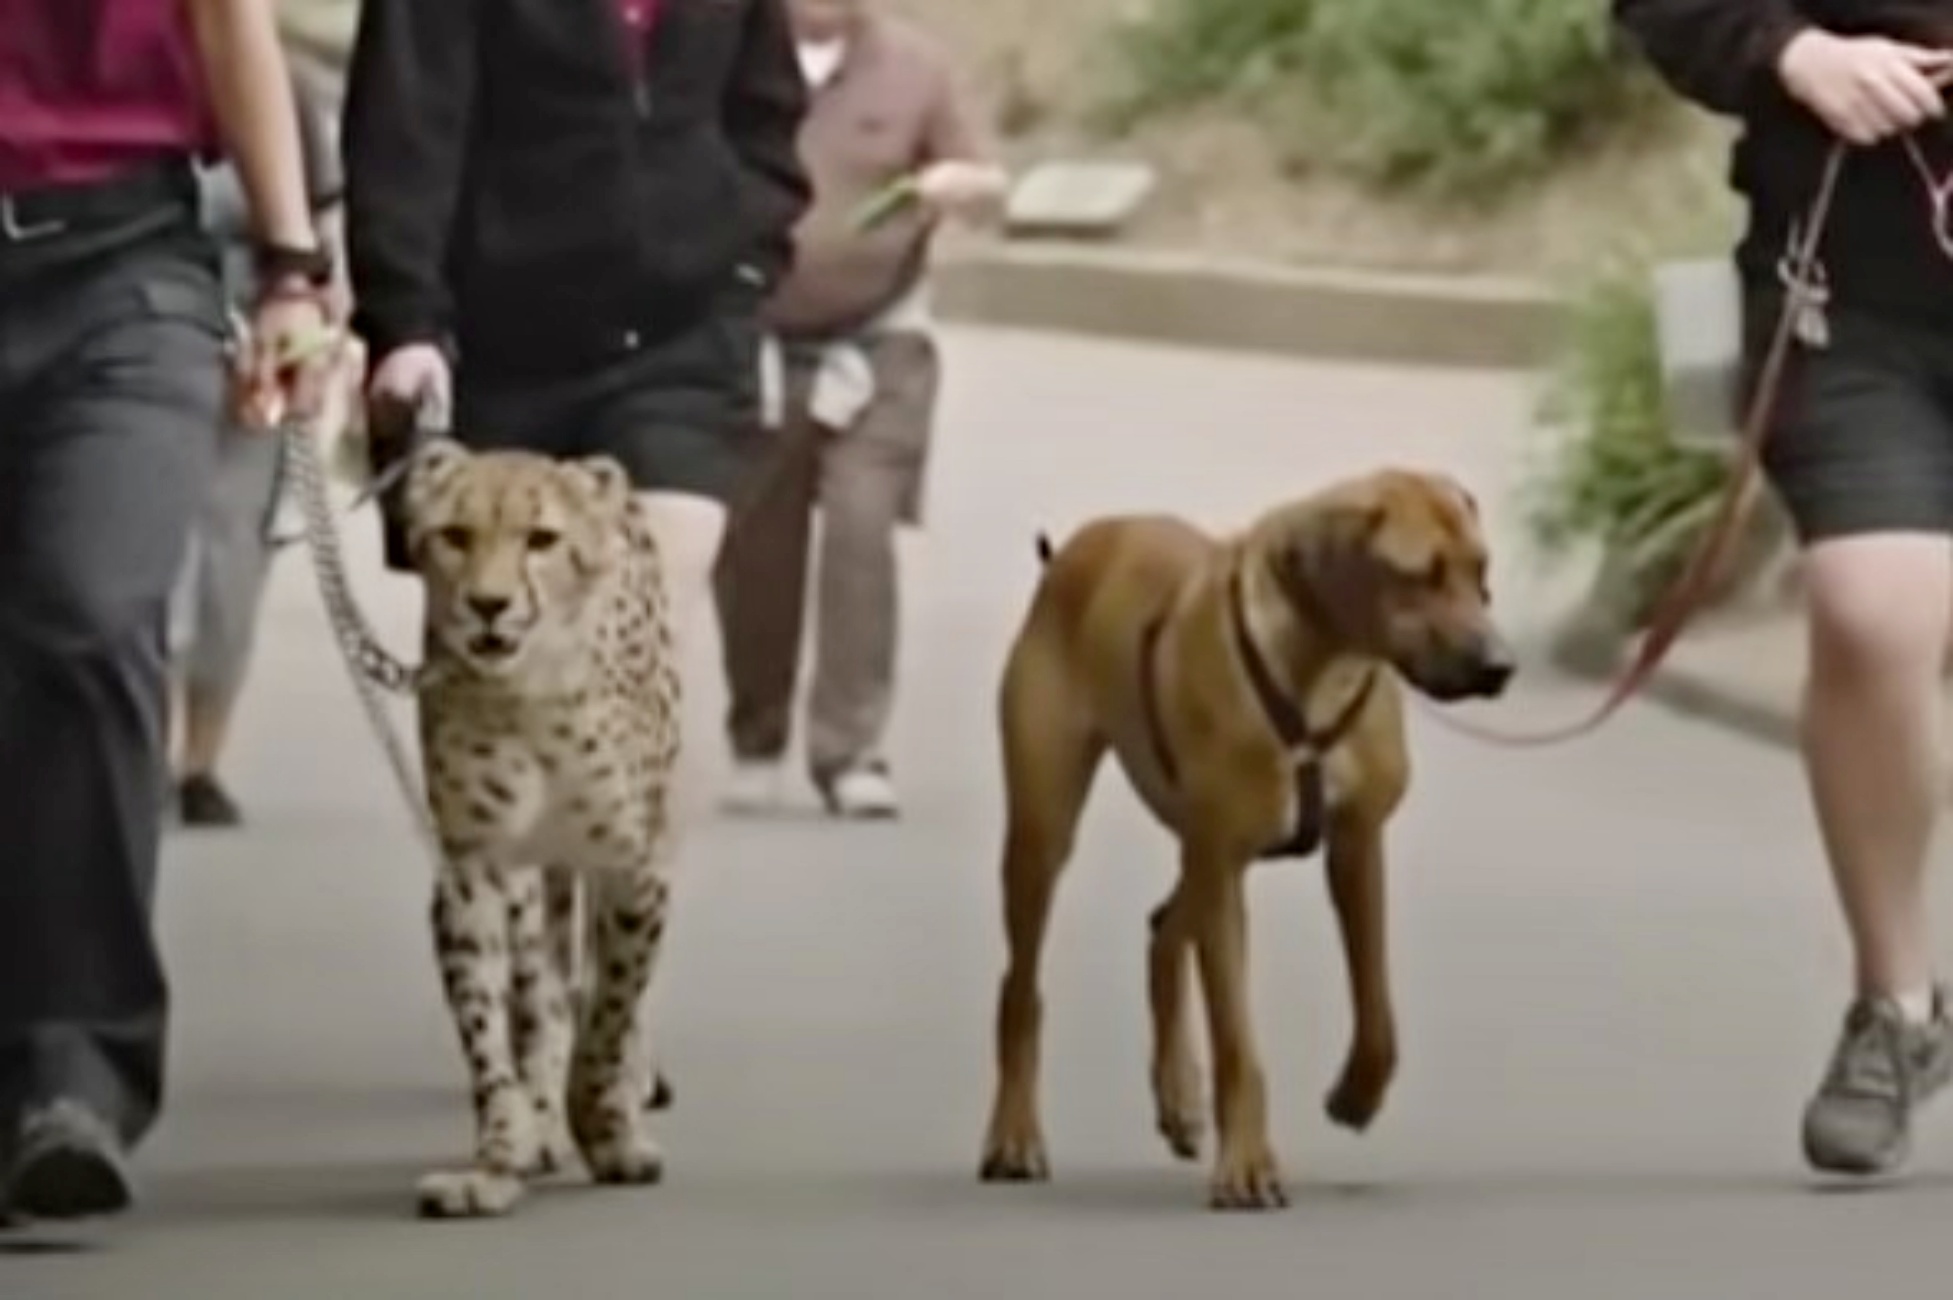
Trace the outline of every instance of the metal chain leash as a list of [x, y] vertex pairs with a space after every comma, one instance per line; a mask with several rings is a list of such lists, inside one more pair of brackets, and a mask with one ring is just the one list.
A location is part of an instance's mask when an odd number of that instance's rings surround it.
[[[401, 793], [435, 862], [443, 860], [441, 845], [414, 762], [389, 710], [383, 691], [399, 695], [416, 695], [422, 681], [421, 670], [405, 663], [384, 647], [353, 595], [326, 484], [326, 475], [313, 433], [307, 420], [286, 418], [280, 427], [303, 521], [304, 535], [326, 615], [364, 712], [386, 756]], [[377, 497], [380, 489], [375, 487], [367, 494]]]

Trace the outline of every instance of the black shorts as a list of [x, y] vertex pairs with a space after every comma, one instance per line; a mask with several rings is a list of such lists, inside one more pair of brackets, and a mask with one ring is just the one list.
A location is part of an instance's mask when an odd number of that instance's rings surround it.
[[647, 342], [623, 338], [613, 354], [575, 372], [546, 376], [484, 373], [463, 357], [456, 376], [454, 436], [473, 449], [525, 449], [564, 458], [608, 453], [623, 465], [637, 490], [683, 492], [728, 502], [743, 484], [765, 437], [760, 418], [760, 328], [751, 296], [735, 295], [675, 334]]
[[[1771, 426], [1763, 448], [1763, 466], [1803, 544], [1849, 535], [1882, 532], [1953, 533], [1953, 326], [1831, 307], [1826, 310], [1828, 344], [1817, 349], [1793, 340]], [[1776, 328], [1782, 297], [1774, 292], [1751, 292], [1745, 302], [1744, 391], [1746, 404]]]

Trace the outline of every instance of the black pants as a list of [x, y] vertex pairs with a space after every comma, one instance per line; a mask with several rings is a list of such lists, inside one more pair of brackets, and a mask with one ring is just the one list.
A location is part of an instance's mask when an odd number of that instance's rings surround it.
[[637, 490], [683, 492], [726, 502], [745, 486], [766, 435], [760, 425], [760, 332], [754, 295], [736, 287], [675, 335], [648, 341], [622, 336], [608, 355], [592, 357], [585, 365], [546, 372], [525, 371], [470, 358], [465, 347], [456, 376], [455, 436], [478, 449], [520, 448], [563, 458], [607, 454], [621, 462]]
[[151, 922], [165, 777], [166, 639], [168, 604], [215, 443], [223, 393], [225, 319], [213, 251], [188, 223], [113, 249], [11, 277], [0, 246], [0, 1146], [23, 1107], [63, 1095], [86, 1101], [133, 1143], [154, 1121], [162, 1096], [167, 992]]

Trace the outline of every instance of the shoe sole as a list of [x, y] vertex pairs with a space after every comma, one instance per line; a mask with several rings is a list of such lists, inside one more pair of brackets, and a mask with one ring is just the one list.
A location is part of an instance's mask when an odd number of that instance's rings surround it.
[[130, 1207], [133, 1195], [127, 1178], [111, 1158], [98, 1151], [72, 1145], [59, 1145], [25, 1158], [19, 1166], [3, 1198], [10, 1212], [29, 1219], [54, 1220], [87, 1218], [117, 1213]]
[[1803, 1154], [1808, 1165], [1817, 1173], [1860, 1179], [1887, 1176], [1900, 1170], [1910, 1159], [1910, 1137], [1903, 1138], [1881, 1155], [1859, 1155], [1845, 1152], [1820, 1150], [1806, 1133], [1802, 1146]]

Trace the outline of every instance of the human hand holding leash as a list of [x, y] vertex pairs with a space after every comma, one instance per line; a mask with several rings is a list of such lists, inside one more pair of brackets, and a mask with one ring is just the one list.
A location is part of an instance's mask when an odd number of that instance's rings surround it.
[[1933, 49], [1874, 36], [1842, 36], [1811, 27], [1792, 38], [1779, 55], [1775, 71], [1785, 90], [1841, 138], [1857, 146], [1869, 146], [1905, 133], [1945, 116], [1942, 88], [1953, 73], [1953, 51]]
[[382, 407], [390, 406], [427, 412], [438, 421], [451, 409], [452, 375], [445, 355], [435, 343], [408, 343], [391, 351], [375, 366], [368, 387], [369, 405]]
[[239, 321], [237, 345], [233, 357], [237, 405], [244, 426], [262, 431], [273, 429], [290, 414], [314, 415], [324, 401], [326, 383], [333, 367], [337, 331], [330, 302], [322, 292], [275, 285], [261, 296], [248, 322]]

